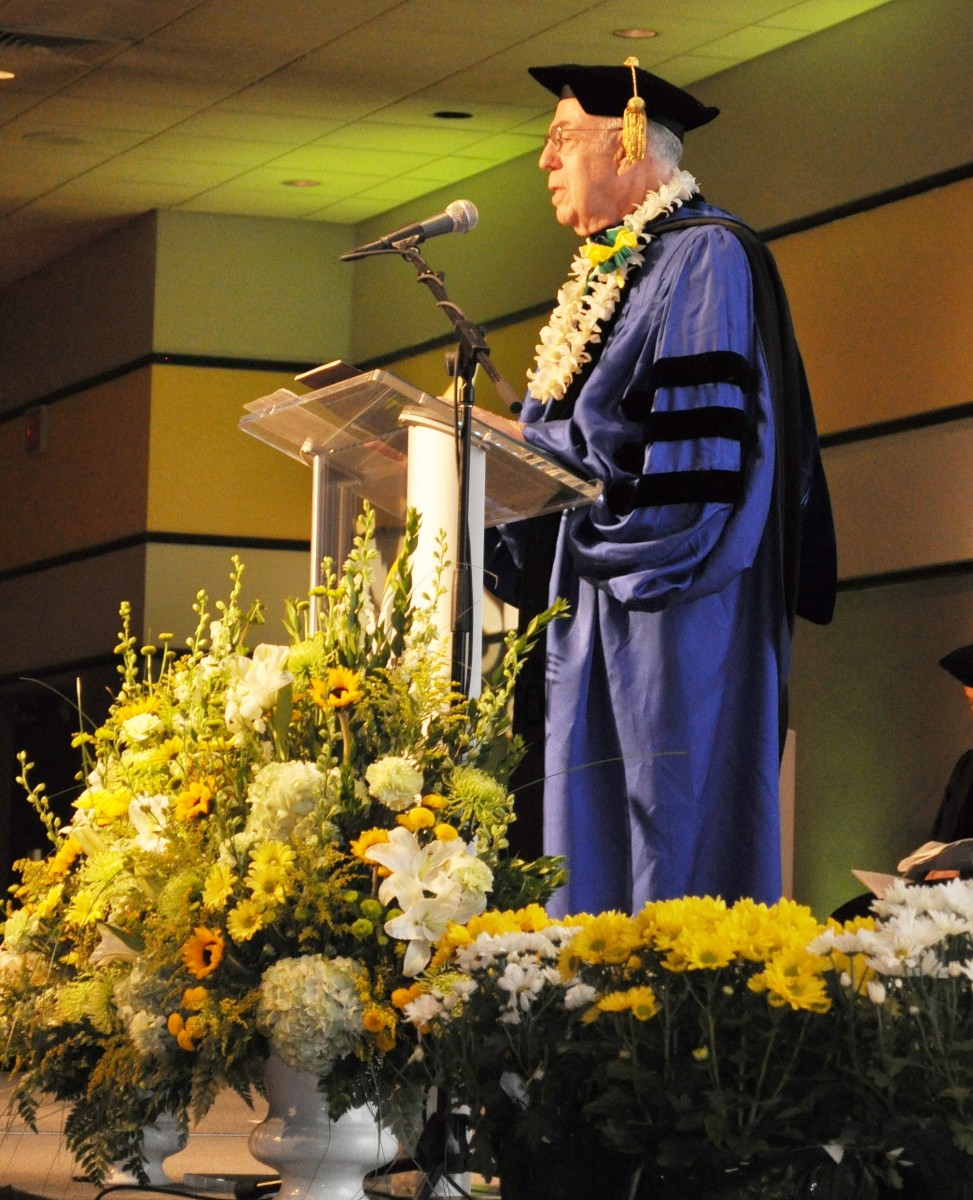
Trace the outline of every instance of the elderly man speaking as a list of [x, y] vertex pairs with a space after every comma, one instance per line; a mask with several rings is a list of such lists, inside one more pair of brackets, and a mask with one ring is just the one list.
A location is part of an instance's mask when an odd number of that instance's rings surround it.
[[[559, 98], [540, 159], [557, 220], [585, 238], [540, 341], [520, 422], [503, 424], [577, 473], [603, 482], [602, 496], [589, 507], [566, 512], [558, 524], [546, 601], [560, 595], [570, 601], [570, 619], [556, 622], [547, 633], [544, 850], [565, 855], [571, 878], [551, 905], [558, 912], [637, 910], [647, 900], [699, 893], [774, 902], [781, 891], [778, 782], [794, 612], [825, 624], [832, 616], [836, 574], [833, 526], [810, 401], [782, 287], [769, 252], [750, 229], [702, 199], [695, 178], [680, 167], [683, 136], [719, 113], [629, 60], [621, 67], [565, 65], [530, 69], [531, 75]], [[526, 561], [538, 558], [524, 523], [508, 526], [492, 544], [491, 563], [504, 598], [526, 605], [518, 585]]]

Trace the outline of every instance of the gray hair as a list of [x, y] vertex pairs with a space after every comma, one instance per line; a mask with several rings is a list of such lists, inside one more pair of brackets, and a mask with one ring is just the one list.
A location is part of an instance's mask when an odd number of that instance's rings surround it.
[[[650, 118], [647, 122], [646, 139], [646, 155], [653, 158], [661, 165], [674, 170], [680, 166], [683, 150], [683, 143], [674, 132]], [[608, 148], [613, 145], [615, 135], [621, 131], [623, 123], [621, 118], [613, 118], [602, 133], [603, 148]]]
[[648, 153], [661, 163], [674, 169], [678, 168], [682, 159], [683, 144], [679, 137], [668, 128], [650, 119], [647, 123], [647, 133], [646, 140]]

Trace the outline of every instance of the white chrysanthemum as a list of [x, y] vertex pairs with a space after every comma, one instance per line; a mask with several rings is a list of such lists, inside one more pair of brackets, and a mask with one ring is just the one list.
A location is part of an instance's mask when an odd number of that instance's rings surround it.
[[387, 756], [377, 760], [366, 768], [365, 775], [370, 795], [395, 812], [404, 811], [415, 804], [423, 784], [423, 774], [410, 759], [399, 756]]
[[361, 965], [344, 957], [327, 958], [319, 955], [307, 955], [296, 958], [281, 959], [265, 970], [259, 990], [257, 1019], [279, 1057], [290, 1066], [319, 1075], [327, 1074], [338, 1060], [353, 1051], [363, 1030], [361, 1005], [356, 980]]
[[428, 992], [422, 994], [405, 1006], [403, 1010], [405, 1016], [414, 1026], [423, 1026], [442, 1015], [444, 1010], [443, 999], [434, 992]]
[[125, 742], [143, 745], [160, 735], [164, 728], [163, 723], [156, 714], [146, 712], [130, 717], [121, 724], [120, 733]]
[[575, 983], [567, 988], [564, 995], [564, 1007], [570, 1012], [590, 1006], [597, 997], [597, 990], [589, 984], [581, 983]]
[[227, 727], [233, 734], [252, 729], [258, 733], [266, 732], [266, 715], [274, 705], [279, 691], [293, 680], [285, 666], [290, 650], [289, 646], [263, 644], [256, 647], [251, 658], [239, 655], [226, 660], [230, 681], [227, 693], [225, 716]]

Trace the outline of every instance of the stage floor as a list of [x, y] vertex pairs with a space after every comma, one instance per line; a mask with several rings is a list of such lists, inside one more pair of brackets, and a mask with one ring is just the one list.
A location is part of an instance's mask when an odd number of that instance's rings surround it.
[[[0, 1186], [59, 1200], [92, 1200], [99, 1188], [75, 1178], [76, 1166], [72, 1157], [64, 1147], [60, 1136], [64, 1114], [63, 1106], [53, 1103], [40, 1109], [37, 1134], [29, 1132], [9, 1108], [9, 1085], [6, 1078], [0, 1074]], [[222, 1174], [272, 1174], [269, 1168], [253, 1159], [247, 1149], [247, 1137], [254, 1124], [262, 1120], [266, 1110], [265, 1102], [257, 1098], [252, 1112], [232, 1091], [221, 1094], [203, 1121], [193, 1129], [186, 1149], [166, 1160], [166, 1169], [177, 1185], [188, 1175], [218, 1176]], [[214, 1197], [227, 1192], [213, 1189]]]

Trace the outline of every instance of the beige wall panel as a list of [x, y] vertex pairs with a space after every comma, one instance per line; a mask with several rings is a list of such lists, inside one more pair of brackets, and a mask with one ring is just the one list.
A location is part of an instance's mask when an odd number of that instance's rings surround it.
[[286, 386], [298, 387], [289, 374], [243, 370], [196, 367], [159, 366], [152, 368], [151, 449], [148, 476], [148, 528], [154, 531], [235, 537], [310, 538], [311, 473], [308, 468], [239, 430], [245, 403]]
[[841, 579], [846, 579], [973, 560], [973, 510], [969, 501], [973, 490], [973, 418], [828, 448], [824, 456], [835, 515]]
[[970, 402], [973, 393], [973, 180], [966, 180], [773, 242], [772, 249], [786, 284], [821, 431], [827, 433]]
[[135, 547], [115, 553], [100, 555], [6, 580], [0, 587], [0, 679], [36, 673], [50, 667], [95, 657], [112, 656], [120, 631], [119, 606], [124, 599], [131, 602], [135, 629], [139, 627], [142, 607], [145, 548]]
[[796, 732], [797, 760], [795, 895], [822, 916], [863, 890], [850, 873], [853, 867], [893, 873], [900, 858], [927, 840], [948, 776], [958, 756], [973, 744], [973, 722], [961, 686], [936, 664], [953, 647], [973, 642], [973, 571], [956, 575], [839, 593], [834, 623], [825, 628], [798, 621], [790, 694], [790, 723]]
[[147, 548], [145, 574], [145, 616], [142, 628], [146, 641], [153, 642], [161, 631], [174, 634], [174, 647], [181, 649], [197, 626], [193, 606], [200, 589], [207, 591], [211, 619], [217, 619], [216, 601], [227, 599], [231, 586], [229, 578], [234, 553], [238, 556], [244, 568], [241, 604], [246, 609], [253, 600], [261, 600], [267, 621], [248, 638], [251, 645], [266, 642], [279, 644], [287, 641], [282, 624], [285, 600], [290, 597], [306, 598], [309, 585], [309, 556], [303, 552], [246, 548], [153, 544]]
[[151, 214], [122, 227], [0, 292], [0, 413], [143, 356], [152, 349], [153, 279], [155, 268], [155, 220]]
[[970, 0], [896, 0], [873, 11], [695, 84], [689, 89], [703, 101], [721, 107], [720, 119], [687, 137], [686, 166], [697, 175], [709, 199], [734, 211], [762, 230], [886, 191], [973, 161], [973, 11]]
[[154, 347], [161, 352], [314, 363], [349, 356], [352, 278], [349, 269], [338, 262], [338, 256], [353, 245], [351, 228], [322, 223], [195, 213], [159, 212], [159, 236]]
[[145, 369], [73, 395], [47, 409], [47, 450], [40, 454], [25, 454], [23, 419], [0, 423], [0, 460], [3, 464], [4, 519], [0, 523], [0, 571], [85, 549], [142, 532], [145, 528], [149, 426], [149, 371]]

